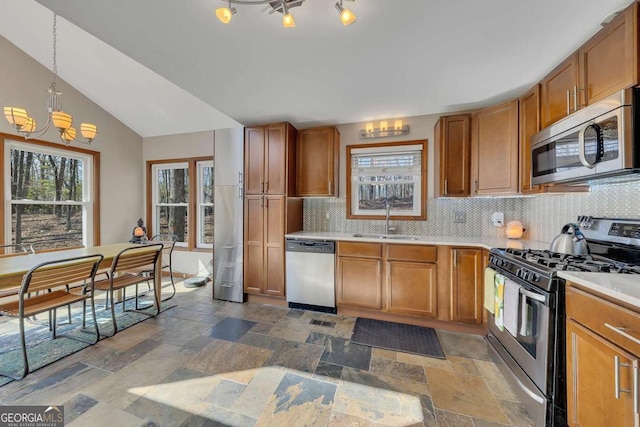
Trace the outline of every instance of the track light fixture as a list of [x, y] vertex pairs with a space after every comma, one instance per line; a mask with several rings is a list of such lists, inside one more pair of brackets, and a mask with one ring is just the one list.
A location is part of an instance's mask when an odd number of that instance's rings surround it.
[[[346, 26], [352, 24], [357, 18], [354, 13], [350, 10], [343, 7], [343, 0], [338, 0], [340, 1], [335, 4], [335, 6], [339, 13], [342, 23]], [[352, 1], [356, 1], [354, 0], [349, 0]]]
[[231, 3], [232, 2], [228, 1], [228, 7], [221, 7], [216, 9], [215, 13], [217, 18], [223, 23], [227, 24], [231, 21], [232, 15], [236, 14], [237, 10], [233, 7], [232, 8]]
[[[269, 5], [268, 13], [271, 14], [278, 12], [283, 14], [282, 25], [286, 28], [292, 28], [296, 27], [295, 21], [290, 9], [294, 7], [301, 6], [305, 0], [222, 0], [228, 5], [216, 9], [215, 14], [219, 21], [225, 24], [229, 24], [233, 15], [238, 12], [231, 4], [246, 5]], [[336, 8], [339, 11], [340, 19], [345, 26], [353, 23], [356, 19], [355, 14], [350, 10], [343, 7], [343, 0], [340, 0], [334, 4]], [[355, 0], [346, 0], [348, 1], [355, 2]]]

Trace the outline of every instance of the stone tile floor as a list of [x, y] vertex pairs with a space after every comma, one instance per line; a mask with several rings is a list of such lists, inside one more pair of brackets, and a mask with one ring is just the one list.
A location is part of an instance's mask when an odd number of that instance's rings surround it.
[[[255, 304], [242, 304], [212, 300], [210, 286], [189, 290], [179, 285], [174, 308], [28, 375], [25, 379], [0, 387], [0, 405], [64, 405], [67, 426], [381, 426], [532, 426], [531, 422], [496, 367], [489, 359], [485, 342], [480, 336], [441, 331], [437, 332], [447, 358], [443, 360], [350, 344], [355, 318]], [[0, 319], [0, 337], [11, 328], [9, 319]]]

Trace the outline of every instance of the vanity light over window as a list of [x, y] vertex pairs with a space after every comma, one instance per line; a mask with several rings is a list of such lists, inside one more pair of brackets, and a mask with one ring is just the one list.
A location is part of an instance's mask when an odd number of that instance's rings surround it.
[[[409, 134], [409, 125], [403, 123], [402, 119], [396, 119], [392, 121], [384, 120], [380, 121], [378, 127], [374, 127], [374, 123], [370, 122], [365, 124], [365, 128], [360, 130], [360, 137], [364, 139], [386, 137], [405, 135]], [[393, 125], [389, 126], [391, 122]]]
[[426, 176], [427, 154], [426, 141], [411, 141], [410, 142], [347, 146], [347, 164], [349, 180], [347, 184], [348, 209], [347, 218], [381, 219], [385, 217], [387, 201], [390, 208], [390, 214], [393, 219], [426, 219]]

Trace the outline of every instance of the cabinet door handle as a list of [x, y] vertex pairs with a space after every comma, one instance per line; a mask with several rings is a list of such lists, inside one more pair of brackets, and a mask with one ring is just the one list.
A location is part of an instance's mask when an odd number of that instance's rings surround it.
[[332, 181], [328, 181], [328, 184], [329, 194], [332, 194], [333, 192], [333, 183]]
[[476, 194], [478, 193], [478, 179], [475, 179], [473, 182], [473, 193]]
[[261, 181], [260, 184], [260, 192], [263, 193], [264, 193], [264, 181]]
[[636, 338], [623, 330], [627, 328], [617, 327], [613, 326], [608, 323], [605, 323], [604, 326], [623, 336], [628, 339], [639, 345], [640, 345], [640, 339]]
[[457, 250], [453, 250], [453, 266], [454, 268], [457, 267]]
[[574, 111], [577, 111], [578, 109], [578, 89], [577, 85], [574, 85], [573, 89], [574, 101]]
[[614, 356], [614, 376], [615, 398], [620, 400], [620, 393], [630, 393], [630, 389], [620, 389], [620, 367], [629, 367], [629, 364], [625, 363], [620, 363], [620, 356]]
[[568, 116], [570, 113], [570, 99], [571, 95], [570, 94], [570, 90], [567, 90], [566, 95], [566, 112]]
[[448, 181], [446, 178], [444, 181], [444, 194], [447, 195], [448, 195]]

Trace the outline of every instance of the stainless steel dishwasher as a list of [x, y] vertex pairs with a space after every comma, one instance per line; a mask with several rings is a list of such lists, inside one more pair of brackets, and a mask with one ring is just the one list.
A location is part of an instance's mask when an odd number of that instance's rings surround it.
[[289, 307], [336, 313], [335, 292], [335, 242], [331, 241], [298, 239], [286, 239], [286, 296]]

